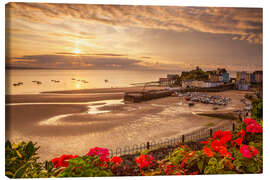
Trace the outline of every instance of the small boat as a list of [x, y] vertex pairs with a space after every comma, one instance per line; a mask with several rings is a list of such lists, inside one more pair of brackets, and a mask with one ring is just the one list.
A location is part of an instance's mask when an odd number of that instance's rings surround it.
[[13, 83], [13, 86], [18, 86], [23, 85], [23, 82], [19, 82], [17, 83]]
[[61, 81], [57, 80], [50, 80], [55, 83], [59, 83]]
[[106, 83], [110, 82], [106, 79], [103, 81]]
[[35, 82], [39, 85], [43, 83], [41, 81], [37, 81]]
[[72, 78], [72, 80], [77, 80], [74, 78]]

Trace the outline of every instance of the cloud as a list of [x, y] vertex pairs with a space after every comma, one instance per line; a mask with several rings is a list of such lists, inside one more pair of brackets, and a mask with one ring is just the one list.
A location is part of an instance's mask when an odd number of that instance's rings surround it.
[[6, 57], [6, 67], [24, 68], [28, 68], [57, 69], [81, 69], [104, 70], [132, 70], [155, 71], [178, 72], [185, 70], [189, 70], [193, 69], [197, 66], [199, 66], [205, 70], [210, 70], [218, 68], [225, 68], [231, 71], [240, 71], [238, 70], [252, 71], [255, 69], [262, 68], [262, 65], [237, 63], [233, 65], [230, 65], [225, 63], [220, 63], [202, 64], [195, 61], [190, 61], [190, 63], [166, 63], [156, 62], [144, 61], [140, 59], [134, 59], [123, 57], [115, 57], [85, 56], [87, 55], [79, 56], [66, 53], [62, 55], [55, 54], [53, 55], [48, 54], [40, 55], [30, 55], [19, 57]]
[[69, 53], [65, 53], [65, 55], [45, 55], [47, 54], [41, 55], [30, 55], [20, 57], [10, 58], [10, 60], [7, 60], [7, 63], [12, 63], [12, 66], [17, 66], [23, 64], [24, 66], [26, 62], [32, 62], [27, 66], [32, 67], [57, 68], [77, 68], [82, 69], [86, 68], [95, 69], [143, 69], [144, 67], [138, 64], [142, 61], [141, 60], [124, 58], [114, 57], [107, 58], [109, 57], [90, 56], [80, 55], [81, 56], [70, 55]]
[[127, 56], [123, 54], [106, 53], [100, 53], [98, 54], [94, 54], [92, 55], [101, 56], [116, 56], [120, 57], [123, 56]]
[[[124, 54], [108, 53], [96, 53], [92, 54], [86, 53], [80, 53], [80, 56], [101, 56], [105, 57], [103, 56], [108, 57], [121, 57], [128, 56]], [[54, 54], [61, 55], [77, 55], [75, 56], [79, 55], [75, 53], [63, 52], [57, 52]], [[146, 57], [141, 57], [144, 58]]]
[[150, 59], [152, 58], [147, 56], [143, 56], [141, 58], [146, 59]]
[[80, 56], [68, 53], [60, 53], [51, 55], [50, 54], [36, 55], [28, 55], [20, 57], [6, 57], [6, 67], [31, 68], [37, 68], [60, 69], [82, 69], [105, 70], [129, 70], [164, 71], [178, 71], [186, 67], [186, 65], [180, 63], [176, 64], [172, 64], [156, 62], [149, 62], [139, 59], [129, 58], [120, 56], [120, 57], [109, 56], [81, 55]]
[[171, 30], [180, 32], [195, 31], [207, 33], [222, 34], [227, 34], [232, 35], [234, 40], [247, 40], [248, 42], [260, 44], [262, 43], [262, 9], [258, 8], [233, 8], [211, 7], [193, 7], [161, 6], [146, 6], [102, 5], [91, 5], [69, 4], [54, 4], [32, 3], [9, 3], [6, 7], [11, 11], [10, 13], [34, 22], [43, 22], [50, 23], [50, 18], [61, 19], [64, 17], [70, 17], [92, 23], [101, 23], [113, 26], [133, 27], [154, 29]]

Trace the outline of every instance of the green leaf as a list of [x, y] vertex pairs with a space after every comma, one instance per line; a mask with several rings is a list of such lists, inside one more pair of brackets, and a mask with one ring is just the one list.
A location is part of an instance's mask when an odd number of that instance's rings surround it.
[[45, 169], [50, 172], [53, 168], [53, 165], [51, 161], [46, 161], [45, 164]]
[[10, 141], [8, 139], [5, 144], [5, 148], [7, 149], [9, 149], [7, 148], [12, 149], [12, 146]]
[[27, 154], [27, 158], [29, 159], [33, 154], [34, 156], [35, 150], [34, 145], [31, 140], [27, 145], [25, 149]]
[[26, 163], [26, 164], [19, 168], [15, 173], [13, 177], [14, 178], [23, 178], [24, 176], [25, 171], [29, 163]]
[[213, 165], [217, 165], [217, 159], [213, 157], [211, 158], [210, 159], [208, 163], [208, 165], [213, 166]]
[[12, 172], [8, 171], [7, 172], [6, 170], [5, 175], [9, 177], [13, 177], [14, 174]]
[[202, 169], [203, 171], [204, 162], [205, 161], [201, 160], [197, 163], [197, 165], [201, 173], [203, 172]]
[[217, 165], [217, 169], [219, 169], [219, 170], [224, 168], [224, 162], [223, 164], [224, 160], [220, 160], [222, 161], [219, 161]]

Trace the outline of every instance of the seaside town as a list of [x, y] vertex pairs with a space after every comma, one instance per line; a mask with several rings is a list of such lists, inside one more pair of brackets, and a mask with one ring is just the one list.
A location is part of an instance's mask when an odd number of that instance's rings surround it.
[[[236, 77], [231, 77], [228, 71], [224, 68], [218, 68], [217, 70], [209, 71], [204, 71], [199, 67], [197, 65], [196, 69], [189, 71], [183, 71], [181, 75], [177, 74], [167, 74], [166, 78], [161, 78], [157, 81], [142, 83], [137, 83], [139, 85], [145, 84], [143, 90], [139, 92], [126, 92], [124, 96], [124, 101], [138, 102], [145, 101], [158, 98], [170, 96], [174, 94], [180, 97], [186, 96], [185, 99], [189, 101], [188, 104], [193, 107], [194, 102], [198, 102], [217, 105], [227, 105], [230, 99], [226, 97], [220, 97], [208, 96], [205, 94], [199, 94], [199, 92], [219, 92], [227, 90], [231, 90], [248, 91], [255, 92], [256, 96], [262, 97], [262, 79], [263, 75], [262, 71], [247, 72], [245, 71], [237, 72]], [[164, 87], [164, 89], [154, 90], [147, 91], [146, 88], [149, 86], [155, 86]], [[250, 104], [247, 104], [248, 108], [250, 108]], [[215, 105], [214, 109], [218, 109]], [[136, 83], [131, 85], [137, 85]]]
[[233, 89], [242, 90], [249, 90], [262, 84], [262, 71], [247, 72], [245, 71], [237, 72], [236, 74], [236, 78], [231, 78], [229, 72], [224, 68], [218, 68], [217, 70], [209, 71], [204, 72], [203, 70], [198, 67], [196, 69], [188, 72], [184, 71], [180, 74], [182, 75], [176, 74], [168, 74], [166, 78], [159, 78], [159, 82], [161, 86], [167, 86], [172, 87], [179, 86], [183, 88], [206, 88], [217, 87], [230, 84], [234, 84]]

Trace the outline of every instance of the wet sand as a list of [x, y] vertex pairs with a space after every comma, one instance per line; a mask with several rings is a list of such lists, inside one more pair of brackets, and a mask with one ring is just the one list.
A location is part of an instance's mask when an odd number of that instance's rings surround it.
[[[141, 91], [143, 88], [143, 86], [133, 86], [135, 87], [131, 87], [113, 88], [105, 88], [87, 89], [73, 90], [57, 91], [53, 91], [41, 92], [44, 93], [50, 93], [67, 94], [78, 94], [83, 93], [81, 94], [90, 93], [122, 93], [128, 91]], [[150, 86], [148, 86], [144, 89], [149, 90], [160, 89], [164, 89], [164, 87]]]
[[[131, 91], [142, 91], [143, 87], [127, 87], [125, 88], [109, 88], [91, 89], [75, 90], [59, 91], [43, 92], [39, 94], [33, 94], [11, 95], [6, 95], [6, 103], [21, 103], [40, 102], [87, 102], [91, 101], [108, 100], [119, 99], [123, 98], [123, 97], [124, 92]], [[147, 87], [146, 90], [163, 89], [165, 88], [157, 87]]]
[[[213, 125], [231, 123], [231, 120], [224, 120], [216, 118], [196, 115], [196, 113], [203, 112], [211, 112], [213, 105], [197, 104], [190, 108], [186, 102], [181, 102], [178, 97], [170, 97], [153, 100], [136, 104], [126, 104], [122, 103], [123, 93], [131, 88], [121, 88], [110, 93], [110, 89], [104, 89], [98, 93], [92, 90], [66, 92], [38, 94], [32, 95], [12, 95], [7, 98], [6, 113], [6, 138], [13, 141], [30, 140], [36, 142], [41, 146], [40, 151], [41, 160], [52, 158], [64, 154], [83, 154], [88, 152], [89, 148], [97, 146], [114, 149], [118, 147], [123, 147], [127, 145], [139, 144], [148, 141], [160, 140], [164, 138], [170, 138], [202, 128], [211, 123], [215, 124]], [[218, 111], [231, 111], [239, 109], [243, 106], [240, 100], [246, 92], [236, 91], [228, 91], [210, 94], [224, 95], [232, 98], [232, 103], [219, 109]]]

